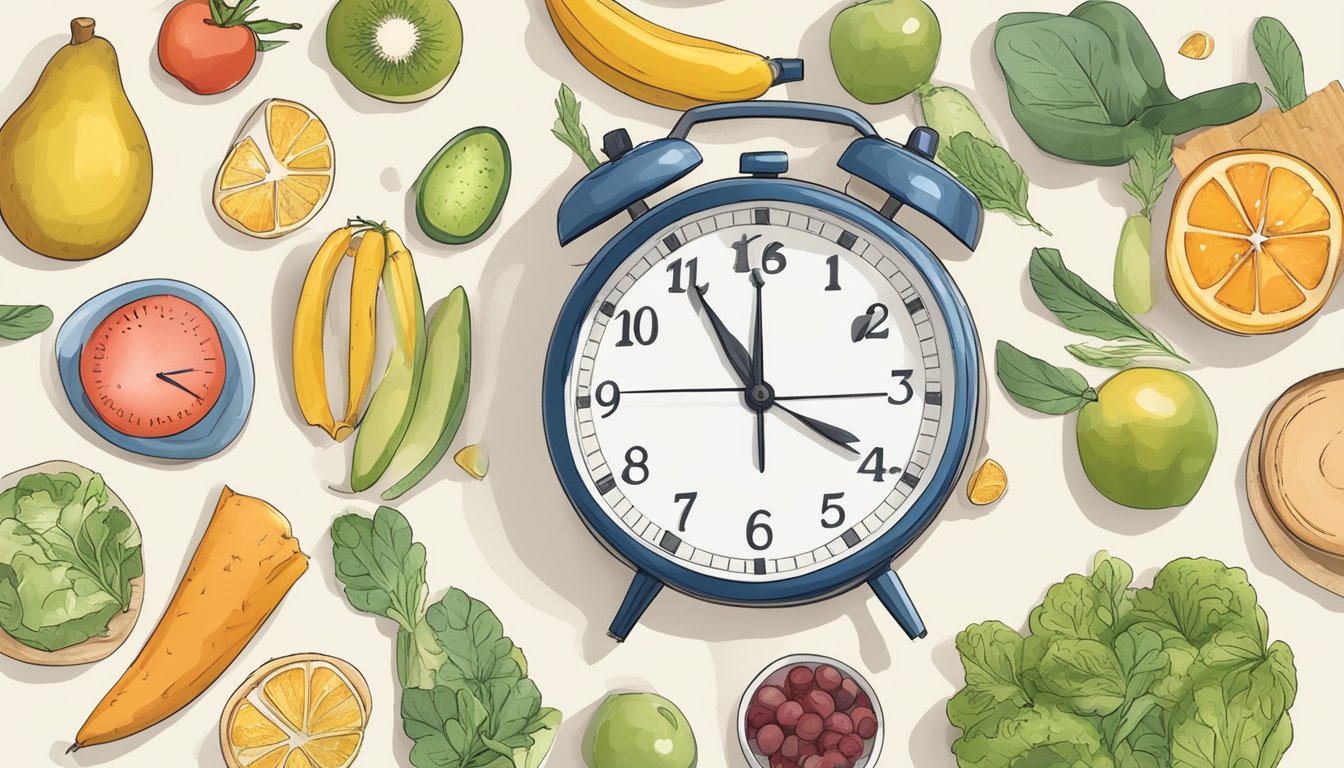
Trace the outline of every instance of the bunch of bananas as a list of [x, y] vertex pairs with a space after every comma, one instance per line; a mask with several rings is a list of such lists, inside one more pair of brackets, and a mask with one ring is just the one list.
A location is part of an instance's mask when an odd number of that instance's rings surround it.
[[646, 20], [614, 0], [546, 0], [548, 12], [560, 36], [575, 58], [596, 77], [628, 95], [651, 104], [681, 110], [708, 103], [754, 99], [764, 94], [771, 86], [803, 79], [803, 61], [796, 59], [772, 59], [728, 45], [679, 33]]
[[[382, 496], [390, 501], [420, 482], [446, 453], [465, 413], [470, 373], [470, 315], [465, 293], [459, 286], [443, 302], [431, 325], [427, 327], [424, 306], [412, 256], [399, 235], [384, 224], [364, 219], [353, 219], [330, 235], [316, 253], [301, 291], [294, 324], [293, 369], [296, 396], [307, 424], [321, 428], [337, 442], [346, 440], [358, 428], [352, 458], [351, 488], [358, 493], [372, 487], [393, 466], [399, 479]], [[339, 420], [333, 415], [327, 389], [324, 335], [327, 308], [338, 267], [346, 255], [354, 259], [349, 334], [348, 388], [345, 411]], [[393, 326], [394, 346], [383, 376], [365, 410], [364, 401], [372, 378], [377, 338], [377, 303], [381, 284]]]

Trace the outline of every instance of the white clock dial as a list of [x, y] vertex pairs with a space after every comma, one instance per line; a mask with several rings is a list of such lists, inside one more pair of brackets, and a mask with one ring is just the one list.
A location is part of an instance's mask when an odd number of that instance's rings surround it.
[[[951, 341], [929, 288], [901, 252], [853, 224], [803, 205], [745, 202], [697, 213], [679, 222], [636, 250], [606, 283], [581, 326], [579, 347], [566, 384], [570, 449], [590, 491], [610, 517], [653, 552], [697, 572], [740, 581], [769, 581], [803, 575], [851, 556], [889, 530], [922, 492], [947, 443], [953, 397]], [[774, 393], [773, 405], [764, 411], [764, 457], [759, 454], [756, 411], [699, 298], [749, 352], [753, 345], [757, 294], [752, 271], [761, 278], [762, 376]], [[855, 437], [851, 452], [784, 410], [794, 411], [834, 438]]]

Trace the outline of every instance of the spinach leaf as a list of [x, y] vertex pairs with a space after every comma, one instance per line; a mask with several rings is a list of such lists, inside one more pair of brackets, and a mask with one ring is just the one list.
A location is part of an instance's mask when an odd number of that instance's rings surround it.
[[46, 329], [53, 323], [53, 315], [48, 307], [40, 305], [0, 305], [0, 339], [11, 340], [24, 340]]
[[453, 688], [465, 687], [484, 701], [490, 696], [492, 682], [512, 683], [523, 677], [519, 664], [512, 658], [513, 644], [503, 633], [503, 628], [495, 614], [483, 603], [455, 588], [449, 590], [440, 602], [430, 607], [426, 615], [426, 621], [445, 656], [445, 662], [437, 673], [437, 683]]
[[1013, 115], [1033, 141], [1046, 152], [1074, 161], [1107, 166], [1125, 164], [1147, 143], [1153, 129], [1174, 136], [1200, 127], [1234, 122], [1259, 108], [1260, 92], [1253, 84], [1241, 83], [1178, 100], [1167, 87], [1161, 57], [1141, 23], [1125, 6], [1103, 0], [1087, 0], [1066, 16], [1047, 13], [1013, 13], [999, 19], [994, 40], [995, 54], [1004, 73]]
[[956, 647], [962, 659], [965, 672], [965, 687], [948, 702], [947, 711], [950, 722], [968, 734], [994, 732], [999, 722], [1012, 717], [1033, 701], [1021, 681], [1023, 662], [1023, 638], [1015, 631], [1000, 622], [991, 621], [981, 624], [971, 625], [956, 636]]
[[1253, 35], [1254, 46], [1272, 84], [1267, 90], [1276, 101], [1281, 111], [1286, 112], [1301, 104], [1307, 99], [1303, 58], [1300, 49], [1292, 36], [1278, 19], [1271, 17], [1261, 17], [1255, 24]]
[[468, 690], [440, 687], [431, 690], [419, 689], [406, 689], [402, 696], [402, 712], [403, 730], [415, 743], [410, 756], [412, 764], [418, 768], [472, 768], [482, 764], [475, 761], [485, 749], [481, 729], [488, 717], [484, 707]]
[[999, 380], [1014, 400], [1023, 406], [1046, 414], [1061, 415], [1080, 409], [1088, 402], [1097, 401], [1097, 394], [1077, 371], [1058, 368], [1040, 359], [1027, 355], [1001, 339], [996, 347], [996, 369]]
[[968, 132], [961, 132], [942, 144], [940, 158], [950, 173], [975, 194], [985, 209], [1002, 211], [1014, 218], [1025, 222], [1047, 235], [1051, 234], [1030, 213], [1027, 206], [1028, 180], [1021, 166], [1002, 148]]

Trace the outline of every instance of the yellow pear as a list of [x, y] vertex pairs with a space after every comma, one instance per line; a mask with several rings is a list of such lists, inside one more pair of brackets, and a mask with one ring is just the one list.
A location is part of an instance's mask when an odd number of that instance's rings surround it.
[[81, 260], [99, 257], [124, 242], [138, 225], [148, 206], [152, 182], [152, 161], [147, 135], [123, 89], [116, 52], [108, 40], [94, 35], [94, 19], [80, 17], [71, 21], [72, 41], [51, 58], [30, 95], [0, 129], [0, 215], [13, 234], [27, 247], [50, 258]]

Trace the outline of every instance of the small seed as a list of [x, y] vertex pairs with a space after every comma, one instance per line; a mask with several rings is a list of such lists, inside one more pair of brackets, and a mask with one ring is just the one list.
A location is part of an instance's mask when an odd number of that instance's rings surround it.
[[972, 475], [969, 482], [967, 491], [969, 499], [973, 504], [980, 506], [991, 504], [1000, 499], [1006, 491], [1008, 479], [1005, 471], [999, 463], [992, 459], [987, 459]]

